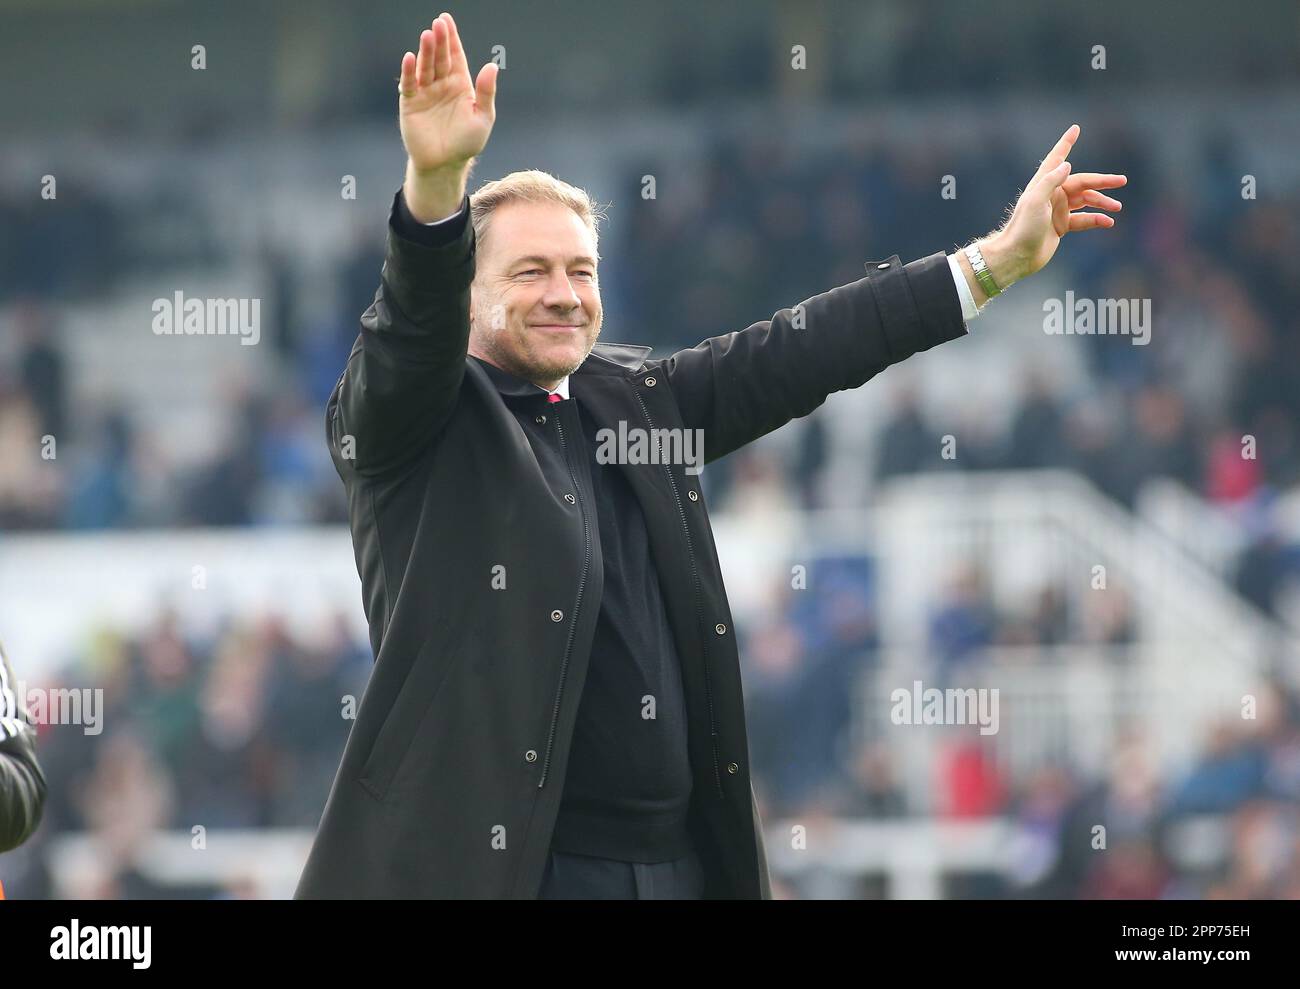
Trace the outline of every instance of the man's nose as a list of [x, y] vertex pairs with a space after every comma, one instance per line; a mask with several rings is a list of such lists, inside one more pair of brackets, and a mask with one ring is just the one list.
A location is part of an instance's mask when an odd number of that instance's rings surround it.
[[581, 299], [578, 295], [569, 276], [564, 272], [558, 272], [551, 277], [548, 283], [546, 292], [542, 301], [549, 308], [556, 308], [565, 311], [575, 309], [581, 306]]

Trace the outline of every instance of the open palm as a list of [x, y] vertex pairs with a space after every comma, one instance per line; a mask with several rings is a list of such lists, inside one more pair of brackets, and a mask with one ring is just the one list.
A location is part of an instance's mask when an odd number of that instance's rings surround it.
[[490, 61], [482, 67], [475, 82], [471, 78], [467, 61], [454, 21], [449, 13], [443, 13], [421, 35], [418, 55], [408, 51], [403, 57], [399, 87], [399, 121], [402, 138], [412, 165], [417, 171], [426, 172], [459, 165], [482, 153], [494, 124], [498, 66]]

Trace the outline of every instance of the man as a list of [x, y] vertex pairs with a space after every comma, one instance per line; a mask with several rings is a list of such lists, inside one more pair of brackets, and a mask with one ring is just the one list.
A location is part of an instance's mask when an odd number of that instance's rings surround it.
[[[966, 332], [963, 313], [1047, 263], [1065, 232], [1113, 225], [1109, 216], [1071, 212], [1084, 204], [1120, 208], [1097, 190], [1122, 185], [1122, 175], [1066, 175], [1078, 127], [1070, 128], [1040, 167], [1004, 228], [965, 254], [868, 263], [867, 277], [663, 360], [648, 359], [648, 346], [602, 343], [596, 217], [585, 194], [541, 172], [517, 172], [466, 197], [469, 166], [485, 146], [495, 119], [496, 65], [487, 64], [472, 81], [453, 18], [443, 13], [401, 62], [400, 125], [408, 160], [404, 184], [394, 199], [381, 286], [326, 409], [329, 449], [348, 493], [353, 541], [376, 662], [296, 894], [300, 897], [771, 898], [766, 860], [750, 775], [735, 633], [696, 468], [816, 409], [830, 393], [860, 385], [889, 365]], [[703, 437], [700, 457], [604, 456], [610, 436]]]
[[[18, 697], [16, 681], [4, 650], [0, 646], [0, 853], [12, 850], [27, 840], [39, 825], [43, 811], [47, 787], [46, 780], [35, 755], [35, 737], [31, 722]], [[0, 900], [4, 897], [3, 887], [0, 887]]]

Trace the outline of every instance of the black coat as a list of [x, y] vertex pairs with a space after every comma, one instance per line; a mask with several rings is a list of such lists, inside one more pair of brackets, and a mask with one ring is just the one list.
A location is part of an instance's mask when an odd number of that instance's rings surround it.
[[[543, 877], [601, 598], [603, 570], [576, 410], [570, 402], [550, 406], [537, 388], [535, 428], [524, 429], [503, 395], [468, 350], [470, 285], [476, 268], [473, 225], [449, 246], [429, 247], [399, 235], [395, 199], [379, 291], [327, 407], [330, 452], [347, 490], [355, 553], [376, 661], [295, 897], [536, 898]], [[703, 429], [705, 464], [817, 408], [834, 391], [857, 387], [890, 364], [967, 332], [944, 253], [903, 265], [897, 257], [866, 264], [867, 276], [804, 301], [801, 327], [793, 309], [662, 359], [648, 359], [650, 347], [599, 343], [570, 380], [570, 394], [601, 427]], [[705, 862], [709, 898], [771, 898], [766, 857], [752, 788], [736, 636], [698, 475], [679, 462], [622, 465], [643, 512], [683, 673], [694, 781], [690, 825]]]

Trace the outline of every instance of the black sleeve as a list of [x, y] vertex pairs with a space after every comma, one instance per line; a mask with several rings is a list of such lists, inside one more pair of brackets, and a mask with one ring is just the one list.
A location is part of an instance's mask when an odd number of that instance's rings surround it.
[[745, 329], [713, 337], [667, 358], [662, 364], [687, 429], [702, 428], [706, 464], [819, 407], [834, 392], [860, 386], [882, 370], [917, 353], [966, 334], [959, 295], [944, 253], [938, 253], [903, 265], [898, 256], [866, 263], [866, 277], [814, 296]]
[[27, 840], [41, 822], [48, 784], [36, 758], [34, 727], [15, 692], [15, 680], [4, 655], [0, 651], [0, 852], [11, 850]]
[[468, 222], [468, 196], [462, 204], [462, 216], [439, 228], [428, 228], [411, 218], [399, 189], [391, 207], [384, 263], [375, 300], [360, 319], [360, 333], [326, 407], [327, 439], [336, 468], [346, 482], [349, 475], [374, 476], [403, 467], [424, 450], [451, 415], [459, 396], [468, 350], [470, 285], [475, 272], [475, 239], [473, 223]]
[[394, 228], [405, 239], [430, 247], [438, 247], [454, 242], [462, 235], [470, 214], [470, 208], [468, 194], [464, 199], [459, 210], [450, 217], [430, 225], [422, 223], [414, 218], [406, 204], [402, 190], [398, 190], [392, 219]]

